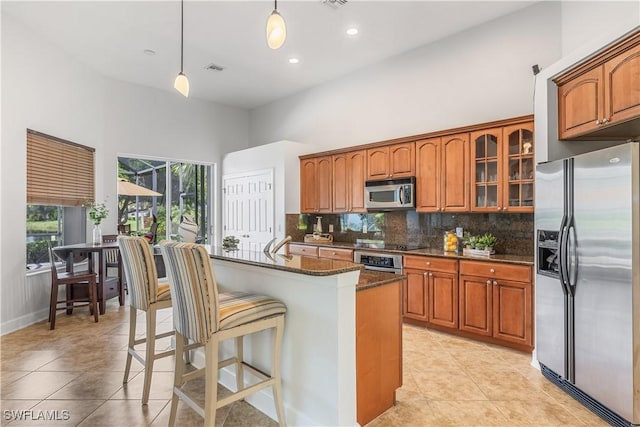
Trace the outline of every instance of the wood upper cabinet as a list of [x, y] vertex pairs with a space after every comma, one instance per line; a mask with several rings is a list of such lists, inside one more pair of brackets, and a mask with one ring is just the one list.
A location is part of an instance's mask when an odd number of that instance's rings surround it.
[[416, 212], [462, 212], [469, 211], [469, 134], [465, 133], [438, 138], [425, 139], [416, 142]]
[[332, 212], [332, 156], [324, 156], [315, 158], [301, 160], [300, 165], [300, 190], [301, 212], [306, 213]]
[[558, 87], [559, 131], [559, 139], [566, 139], [584, 134], [599, 128], [601, 119], [604, 118], [604, 79], [602, 67], [598, 67]]
[[446, 212], [466, 212], [470, 211], [469, 201], [470, 197], [470, 177], [469, 172], [470, 168], [469, 153], [469, 133], [451, 135], [442, 138], [441, 161], [441, 206], [440, 210]]
[[410, 177], [415, 175], [415, 161], [414, 142], [409, 142], [372, 148], [367, 150], [367, 180], [379, 180], [395, 178]]
[[[604, 110], [603, 125], [614, 124], [633, 118], [640, 117], [640, 44], [624, 53], [608, 61], [604, 65]], [[609, 123], [604, 122], [606, 119]]]
[[367, 163], [367, 157], [365, 149], [356, 151], [338, 154], [332, 156], [333, 182], [333, 212], [340, 213], [350, 212], [361, 213], [366, 212], [364, 201], [364, 189], [367, 171], [366, 167]]
[[421, 212], [438, 212], [441, 207], [441, 189], [442, 185], [441, 178], [441, 138], [434, 138], [417, 141], [415, 145], [416, 155], [416, 211]]
[[534, 172], [533, 121], [524, 123], [478, 131], [470, 133], [471, 163], [471, 211], [476, 212], [533, 212]]
[[587, 138], [592, 135], [600, 138], [610, 136], [636, 136], [632, 129], [618, 133], [609, 129], [626, 121], [640, 117], [640, 32], [636, 32], [634, 35], [612, 46], [588, 61], [554, 80], [558, 85], [558, 126], [560, 139]]

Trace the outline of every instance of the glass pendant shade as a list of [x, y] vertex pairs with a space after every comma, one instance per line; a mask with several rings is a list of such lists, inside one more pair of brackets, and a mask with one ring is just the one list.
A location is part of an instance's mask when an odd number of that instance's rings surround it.
[[268, 46], [272, 49], [277, 49], [281, 47], [284, 43], [286, 39], [286, 25], [284, 20], [277, 10], [274, 10], [268, 19], [267, 24], [266, 30], [267, 40]]
[[182, 94], [183, 96], [188, 97], [189, 91], [189, 83], [188, 79], [184, 73], [180, 72], [176, 78], [174, 84], [174, 88]]

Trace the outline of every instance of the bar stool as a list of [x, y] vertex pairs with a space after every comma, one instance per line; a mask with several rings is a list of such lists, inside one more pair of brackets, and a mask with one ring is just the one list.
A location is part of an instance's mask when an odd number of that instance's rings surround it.
[[[155, 353], [155, 340], [173, 335], [173, 331], [162, 333], [156, 335], [156, 316], [157, 310], [172, 307], [171, 295], [168, 284], [158, 282], [155, 264], [148, 241], [142, 237], [118, 236], [118, 244], [127, 282], [130, 290], [129, 294], [130, 302], [130, 321], [128, 349], [123, 383], [127, 384], [131, 365], [132, 357], [144, 365], [144, 381], [142, 401], [143, 405], [148, 403], [154, 361], [174, 354], [173, 350]], [[136, 339], [136, 322], [138, 309], [146, 312], [146, 332], [145, 337]], [[135, 351], [135, 346], [145, 343], [146, 356]]]
[[[55, 329], [56, 315], [57, 310], [66, 310], [67, 314], [71, 314], [76, 302], [87, 302], [90, 308], [90, 312], [94, 317], [94, 321], [98, 323], [97, 290], [97, 285], [96, 274], [85, 271], [81, 272], [70, 272], [58, 273], [55, 263], [55, 255], [51, 246], [49, 245], [48, 250], [52, 281], [51, 286], [50, 307], [49, 314], [50, 330]], [[75, 297], [71, 286], [87, 286], [88, 297]], [[58, 290], [60, 286], [66, 286], [66, 298], [63, 300], [58, 300]], [[58, 304], [65, 304], [63, 308], [58, 308]], [[70, 253], [69, 256], [74, 256]]]
[[[169, 280], [174, 306], [174, 325], [176, 332], [176, 356], [175, 375], [169, 422], [170, 427], [175, 424], [178, 399], [182, 399], [186, 404], [203, 417], [205, 426], [213, 426], [217, 409], [238, 400], [267, 387], [272, 387], [275, 407], [280, 426], [286, 426], [282, 399], [280, 361], [286, 306], [280, 301], [265, 296], [236, 292], [218, 294], [218, 289], [209, 255], [203, 246], [195, 243], [181, 243], [164, 241], [160, 245]], [[271, 355], [272, 366], [270, 375], [261, 372], [243, 360], [243, 336], [273, 328]], [[217, 401], [218, 370], [233, 363], [236, 369], [236, 392]], [[184, 373], [184, 363], [179, 355], [195, 347], [204, 347], [205, 357], [205, 368]], [[204, 409], [183, 389], [186, 382], [205, 375], [205, 390]], [[235, 337], [236, 356], [219, 362], [218, 350], [219, 342]], [[244, 383], [244, 368], [262, 380], [248, 387]], [[184, 345], [187, 339], [195, 344]]]

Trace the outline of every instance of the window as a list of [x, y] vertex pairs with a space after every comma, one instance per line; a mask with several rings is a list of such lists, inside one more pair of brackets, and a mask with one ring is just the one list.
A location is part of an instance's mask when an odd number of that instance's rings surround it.
[[27, 224], [26, 237], [27, 269], [32, 269], [41, 264], [48, 264], [47, 244], [54, 246], [85, 241], [86, 222], [84, 210], [81, 206], [85, 201], [94, 199], [94, 149], [42, 133], [27, 129]]
[[119, 179], [124, 179], [151, 190], [161, 193], [161, 196], [119, 196], [118, 205], [118, 224], [128, 225], [133, 234], [143, 235], [149, 231], [155, 219], [157, 223], [156, 240], [170, 239], [178, 240], [177, 231], [183, 215], [189, 215], [198, 225], [198, 242], [207, 243], [211, 241], [209, 234], [211, 227], [210, 184], [212, 177], [212, 165], [202, 164], [192, 162], [122, 157], [118, 157], [118, 169]]

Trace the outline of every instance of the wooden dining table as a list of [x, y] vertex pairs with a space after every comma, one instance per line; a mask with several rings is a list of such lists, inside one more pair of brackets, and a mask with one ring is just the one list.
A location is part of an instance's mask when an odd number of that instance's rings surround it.
[[[118, 296], [120, 306], [124, 305], [124, 291], [122, 281], [122, 263], [117, 241], [98, 244], [84, 243], [60, 246], [53, 248], [54, 251], [58, 256], [66, 261], [66, 269], [69, 273], [74, 271], [74, 264], [76, 260], [86, 257], [88, 260], [88, 268], [90, 272], [96, 272], [96, 260], [97, 262], [98, 300], [100, 314], [104, 314], [107, 300]], [[115, 278], [107, 276], [106, 260], [105, 251], [115, 249], [118, 253], [118, 274]]]

